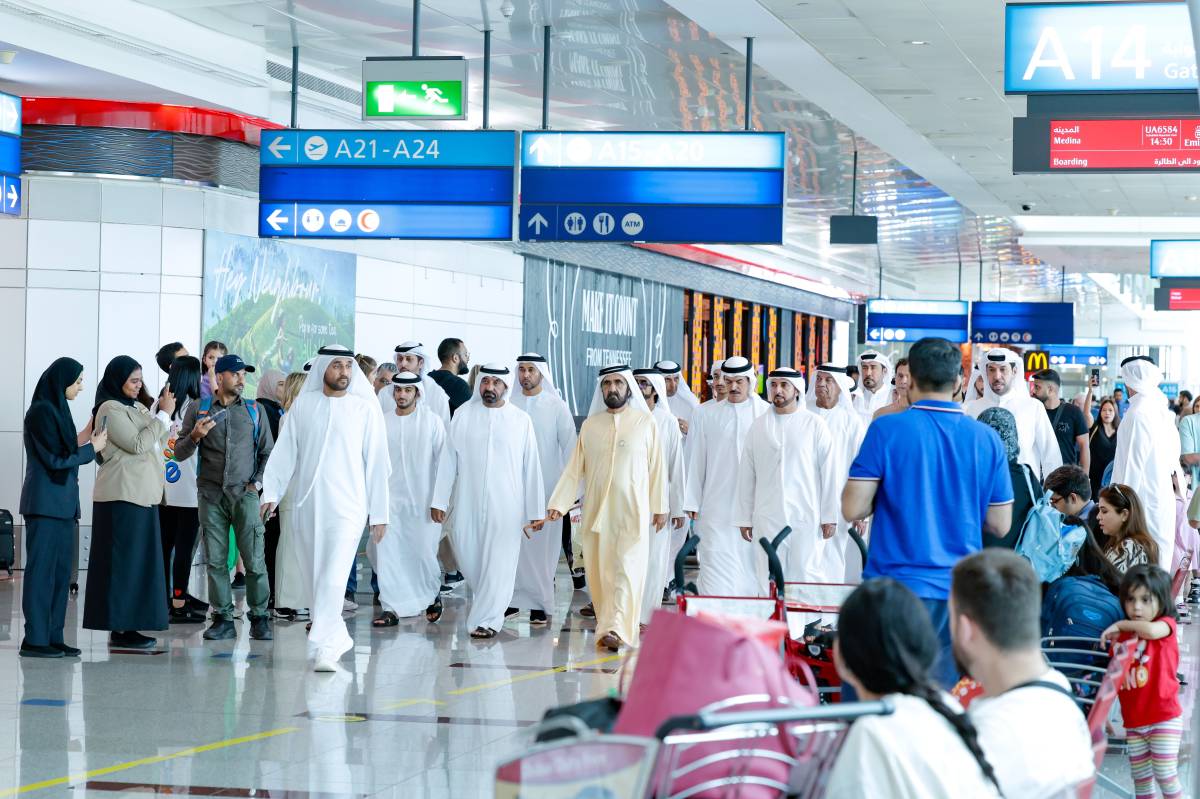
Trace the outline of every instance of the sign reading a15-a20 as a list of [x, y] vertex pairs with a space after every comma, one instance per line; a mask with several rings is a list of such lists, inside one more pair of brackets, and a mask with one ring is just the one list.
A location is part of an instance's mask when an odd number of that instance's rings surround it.
[[1186, 2], [1084, 2], [1080, 3], [1013, 4], [1006, 6], [1005, 57], [1005, 91], [1012, 94], [1117, 91], [1197, 91], [1197, 65]]

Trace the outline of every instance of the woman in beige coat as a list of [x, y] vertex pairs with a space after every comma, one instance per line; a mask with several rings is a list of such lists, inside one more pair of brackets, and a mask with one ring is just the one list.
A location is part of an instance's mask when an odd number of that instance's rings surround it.
[[94, 493], [92, 542], [87, 577], [83, 624], [86, 629], [111, 631], [111, 647], [144, 649], [154, 647], [156, 640], [137, 631], [168, 629], [158, 510], [165, 489], [162, 455], [176, 398], [167, 390], [160, 399], [156, 415], [148, 409], [153, 402], [143, 386], [141, 365], [128, 356], [118, 356], [109, 363], [98, 387], [93, 415], [96, 429], [108, 432], [108, 443], [99, 454]]

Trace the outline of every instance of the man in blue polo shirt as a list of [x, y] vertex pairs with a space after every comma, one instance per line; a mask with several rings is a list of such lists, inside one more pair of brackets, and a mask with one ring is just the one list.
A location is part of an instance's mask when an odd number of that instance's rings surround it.
[[966, 416], [952, 398], [962, 371], [960, 349], [942, 338], [925, 338], [914, 344], [909, 354], [911, 408], [900, 413], [874, 420], [851, 468], [842, 499], [843, 516], [852, 522], [873, 515], [869, 555], [863, 579], [880, 576], [892, 577], [909, 587], [926, 605], [943, 647], [933, 674], [948, 689], [957, 679], [950, 643], [947, 603], [953, 566], [962, 558], [981, 549], [983, 531], [1001, 538], [1009, 530], [1014, 498], [1003, 445], [994, 430]]

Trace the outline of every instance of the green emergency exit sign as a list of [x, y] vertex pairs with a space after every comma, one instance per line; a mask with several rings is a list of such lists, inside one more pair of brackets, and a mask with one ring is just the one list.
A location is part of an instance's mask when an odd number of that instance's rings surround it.
[[426, 118], [431, 117], [462, 118], [465, 114], [463, 103], [463, 85], [461, 81], [369, 81], [366, 85], [367, 90], [364, 98], [365, 118]]
[[363, 121], [436, 119], [447, 120], [461, 120], [467, 117], [469, 69], [466, 60], [461, 57], [367, 57], [362, 64], [362, 117]]

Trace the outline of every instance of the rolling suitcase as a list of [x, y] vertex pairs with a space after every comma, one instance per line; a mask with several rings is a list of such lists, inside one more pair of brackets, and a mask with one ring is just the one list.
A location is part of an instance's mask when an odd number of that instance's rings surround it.
[[15, 562], [14, 518], [8, 510], [0, 509], [0, 567], [6, 568], [8, 575], [12, 575]]

